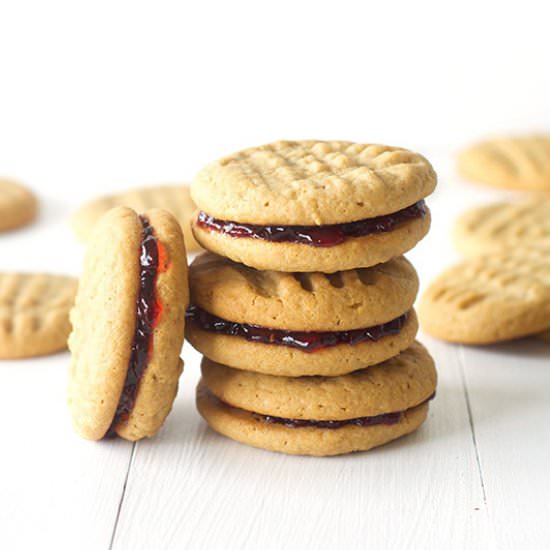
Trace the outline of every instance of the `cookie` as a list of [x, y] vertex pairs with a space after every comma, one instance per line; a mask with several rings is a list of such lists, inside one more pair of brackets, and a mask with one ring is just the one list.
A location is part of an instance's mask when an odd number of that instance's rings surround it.
[[9, 359], [31, 357], [45, 355], [66, 349], [70, 331], [69, 312], [73, 305], [78, 282], [76, 278], [58, 275], [19, 273], [0, 273], [0, 359]]
[[201, 368], [203, 381], [212, 393], [223, 402], [234, 407], [248, 410], [265, 415], [296, 419], [325, 420], [345, 420], [361, 417], [370, 417], [394, 411], [404, 410], [424, 402], [435, 392], [437, 376], [434, 363], [424, 346], [415, 340], [411, 346], [396, 356], [382, 363], [346, 375], [331, 377], [313, 376], [295, 377], [273, 376], [235, 369], [203, 358]]
[[409, 349], [385, 363], [348, 375], [328, 378], [318, 377], [289, 378], [242, 372], [204, 359], [202, 367], [203, 377], [197, 389], [197, 406], [201, 414], [214, 430], [235, 440], [258, 447], [291, 454], [326, 456], [365, 450], [383, 444], [415, 430], [426, 418], [429, 400], [434, 394], [437, 376], [432, 359], [423, 346], [415, 342]]
[[188, 293], [186, 255], [182, 232], [177, 220], [165, 210], [153, 209], [141, 216], [127, 207], [118, 207], [103, 215], [94, 229], [89, 243], [75, 306], [71, 314], [73, 329], [69, 341], [72, 356], [70, 369], [69, 402], [75, 429], [84, 438], [96, 440], [115, 433], [129, 441], [154, 435], [162, 425], [172, 406], [182, 368], [180, 357]]
[[454, 241], [460, 252], [467, 256], [472, 256], [501, 251], [514, 251], [525, 247], [542, 246], [550, 249], [550, 199], [539, 198], [520, 202], [499, 202], [472, 209], [460, 216], [455, 225], [454, 234]]
[[418, 278], [412, 265], [402, 256], [381, 265], [331, 274], [260, 271], [206, 252], [194, 260], [190, 269], [191, 306], [188, 311], [187, 338], [194, 347], [212, 360], [237, 368], [270, 374], [291, 376], [344, 374], [387, 359], [405, 349], [413, 342], [417, 329], [416, 317], [412, 308], [418, 288]]
[[543, 341], [550, 343], [550, 330], [548, 330], [546, 331], [541, 333], [537, 335], [538, 338]]
[[104, 213], [116, 206], [127, 206], [138, 212], [144, 212], [153, 208], [159, 208], [167, 210], [173, 214], [180, 223], [185, 239], [186, 248], [189, 252], [199, 250], [200, 248], [193, 236], [190, 225], [196, 207], [191, 198], [188, 185], [160, 185], [133, 189], [116, 194], [98, 198], [87, 203], [77, 210], [72, 217], [72, 228], [79, 239], [84, 241], [88, 239], [95, 224]]
[[550, 136], [542, 135], [505, 137], [486, 140], [462, 151], [458, 157], [458, 171], [464, 177], [473, 181], [497, 187], [522, 190], [541, 191], [550, 191]]
[[470, 259], [445, 271], [432, 282], [422, 297], [419, 311], [422, 328], [431, 335], [453, 342], [472, 344], [487, 344], [514, 339], [544, 331], [550, 328], [550, 249], [523, 248], [515, 253], [497, 253]]
[[333, 272], [382, 263], [409, 250], [427, 233], [430, 223], [430, 213], [422, 200], [433, 191], [436, 183], [436, 175], [428, 161], [418, 154], [399, 148], [338, 141], [282, 141], [239, 152], [208, 165], [193, 180], [191, 194], [199, 209], [192, 226], [197, 241], [208, 250], [258, 269], [280, 271], [308, 272], [312, 271]]
[[28, 189], [22, 185], [13, 181], [4, 179], [0, 179], [0, 231], [5, 231], [17, 228], [28, 224], [35, 219], [38, 209], [38, 204], [35, 195]]

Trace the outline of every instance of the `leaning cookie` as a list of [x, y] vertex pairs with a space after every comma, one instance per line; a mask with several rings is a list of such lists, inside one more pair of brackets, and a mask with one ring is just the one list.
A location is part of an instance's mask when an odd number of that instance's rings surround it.
[[186, 250], [190, 252], [200, 249], [192, 233], [190, 223], [196, 208], [191, 198], [188, 185], [159, 185], [132, 189], [119, 193], [97, 198], [85, 204], [74, 213], [71, 221], [73, 230], [80, 240], [87, 241], [95, 224], [105, 212], [117, 206], [126, 206], [138, 212], [144, 212], [153, 208], [159, 208], [167, 210], [173, 214], [181, 225], [186, 245]]
[[45, 355], [66, 349], [70, 331], [69, 312], [73, 305], [78, 282], [76, 278], [58, 275], [22, 273], [0, 273], [0, 359], [10, 359], [32, 357]]
[[550, 328], [550, 249], [534, 248], [507, 253], [497, 253], [474, 258], [452, 267], [441, 274], [432, 282], [421, 299], [419, 313], [422, 328], [433, 336], [453, 342], [469, 344], [487, 344], [514, 339], [542, 332]]
[[433, 361], [424, 347], [416, 342], [401, 354], [381, 364], [348, 375], [335, 377], [311, 377], [291, 378], [265, 375], [241, 371], [217, 364], [205, 359], [202, 365], [202, 379], [197, 390], [197, 405], [200, 413], [214, 430], [235, 440], [258, 447], [291, 454], [326, 456], [366, 450], [393, 440], [417, 429], [426, 417], [429, 401], [435, 392], [437, 377]]
[[458, 250], [466, 256], [474, 256], [494, 252], [516, 251], [526, 247], [540, 246], [550, 248], [550, 199], [540, 198], [517, 202], [500, 202], [482, 206], [469, 210], [460, 216], [456, 222], [454, 232], [454, 241]]
[[27, 225], [35, 219], [38, 209], [38, 203], [34, 194], [28, 189], [22, 185], [13, 181], [4, 179], [0, 179], [0, 231], [6, 231]]
[[69, 402], [75, 429], [83, 438], [96, 440], [115, 433], [129, 441], [154, 435], [162, 425], [172, 406], [183, 364], [179, 357], [183, 339], [185, 312], [188, 300], [186, 252], [180, 226], [174, 217], [166, 211], [153, 209], [140, 216], [129, 208], [117, 207], [103, 216], [96, 226], [90, 240], [75, 305], [71, 315], [73, 330], [69, 342], [72, 355], [69, 384]]
[[187, 315], [186, 335], [189, 342], [199, 351], [212, 360], [237, 368], [270, 374], [290, 376], [321, 375], [333, 376], [350, 372], [385, 360], [399, 353], [413, 342], [418, 328], [413, 306], [418, 288], [418, 278], [412, 265], [403, 257], [395, 258], [386, 263], [371, 267], [329, 274], [319, 273], [291, 273], [257, 270], [210, 253], [206, 253], [195, 259], [190, 268], [191, 305]]
[[192, 196], [199, 209], [192, 226], [197, 241], [206, 249], [257, 269], [296, 272], [322, 271], [327, 273], [382, 263], [409, 250], [427, 233], [430, 223], [430, 215], [423, 199], [435, 189], [437, 175], [424, 157], [406, 150], [392, 147], [339, 141], [279, 141], [271, 144], [244, 150], [210, 164], [194, 178], [191, 189]]
[[466, 149], [459, 154], [457, 161], [459, 173], [467, 179], [494, 187], [536, 191], [550, 191], [550, 135], [533, 135], [529, 136], [503, 137], [487, 140], [474, 145]]

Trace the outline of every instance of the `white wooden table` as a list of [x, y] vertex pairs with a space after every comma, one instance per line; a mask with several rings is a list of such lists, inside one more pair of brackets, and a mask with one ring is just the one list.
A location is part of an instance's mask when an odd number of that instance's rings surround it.
[[[328, 459], [286, 456], [250, 448], [210, 432], [195, 410], [193, 394], [198, 375], [199, 356], [187, 344], [183, 352], [186, 366], [172, 414], [158, 437], [134, 444], [116, 439], [97, 443], [80, 440], [72, 433], [65, 398], [68, 353], [34, 360], [0, 362], [0, 414], [4, 448], [0, 454], [0, 549], [57, 549], [304, 548], [541, 549], [550, 548], [550, 346], [533, 339], [486, 348], [452, 346], [420, 335], [436, 359], [441, 380], [426, 425], [416, 434], [367, 453]], [[79, 274], [82, 251], [68, 230], [66, 216], [80, 197], [68, 197], [65, 202], [44, 197], [45, 211], [39, 225], [0, 238], [2, 269], [38, 269]], [[429, 201], [434, 217], [432, 232], [410, 256], [425, 283], [455, 257], [448, 236], [453, 215], [468, 205], [495, 195], [460, 184], [449, 176], [448, 159], [434, 157], [441, 176], [438, 192]]]

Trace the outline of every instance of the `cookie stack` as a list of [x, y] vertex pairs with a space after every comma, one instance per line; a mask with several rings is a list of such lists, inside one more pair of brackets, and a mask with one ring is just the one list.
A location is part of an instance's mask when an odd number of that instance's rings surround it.
[[400, 148], [347, 142], [285, 141], [245, 150], [210, 164], [197, 175], [192, 186], [192, 197], [200, 209], [192, 225], [196, 239], [208, 252], [198, 257], [190, 267], [191, 305], [187, 313], [186, 335], [191, 344], [203, 354], [202, 377], [197, 390], [197, 407], [213, 430], [246, 444], [291, 454], [332, 455], [368, 449], [414, 431], [424, 420], [437, 382], [434, 364], [426, 349], [415, 340], [417, 320], [412, 306], [419, 286], [416, 272], [402, 254], [413, 247], [428, 231], [431, 217], [423, 199], [435, 188], [436, 176], [430, 164], [421, 156]]

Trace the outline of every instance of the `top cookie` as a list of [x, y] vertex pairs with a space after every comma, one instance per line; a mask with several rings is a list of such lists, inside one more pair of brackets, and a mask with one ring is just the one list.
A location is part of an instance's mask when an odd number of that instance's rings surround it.
[[477, 144], [461, 152], [458, 158], [458, 169], [461, 175], [472, 180], [497, 187], [525, 190], [544, 191], [550, 191], [550, 136], [542, 135], [490, 139]]
[[8, 180], [0, 179], [0, 231], [10, 230], [28, 224], [36, 217], [38, 206], [36, 198], [32, 192], [25, 187], [15, 182]]
[[368, 268], [345, 271], [332, 274], [314, 273], [288, 273], [272, 271], [259, 271], [211, 253], [204, 253], [195, 259], [190, 268], [190, 280], [191, 298], [193, 304], [216, 316], [238, 323], [246, 323], [287, 330], [328, 331], [340, 331], [366, 327], [389, 322], [410, 310], [414, 302], [418, 288], [418, 278], [413, 266], [403, 257], [395, 258], [386, 263]]
[[469, 210], [459, 217], [455, 225], [454, 236], [455, 243], [460, 252], [467, 256], [473, 256], [498, 251], [514, 251], [519, 248], [538, 246], [550, 248], [550, 199], [539, 199], [514, 203], [506, 202], [490, 204]]
[[435, 189], [436, 175], [429, 162], [422, 156], [404, 149], [380, 145], [362, 144], [343, 141], [281, 141], [244, 150], [211, 163], [198, 173], [192, 183], [191, 194], [198, 207], [209, 215], [222, 219], [254, 224], [313, 225], [337, 224], [380, 216], [398, 211], [415, 203], [431, 193]]
[[132, 189], [119, 193], [98, 198], [85, 204], [76, 211], [72, 217], [72, 226], [75, 233], [80, 240], [87, 241], [95, 224], [104, 213], [117, 206], [126, 206], [138, 212], [144, 212], [153, 208], [161, 208], [169, 211], [175, 216], [182, 228], [187, 250], [192, 251], [201, 249], [194, 238], [190, 226], [191, 220], [196, 207], [191, 198], [188, 186], [182, 185], [159, 185]]

